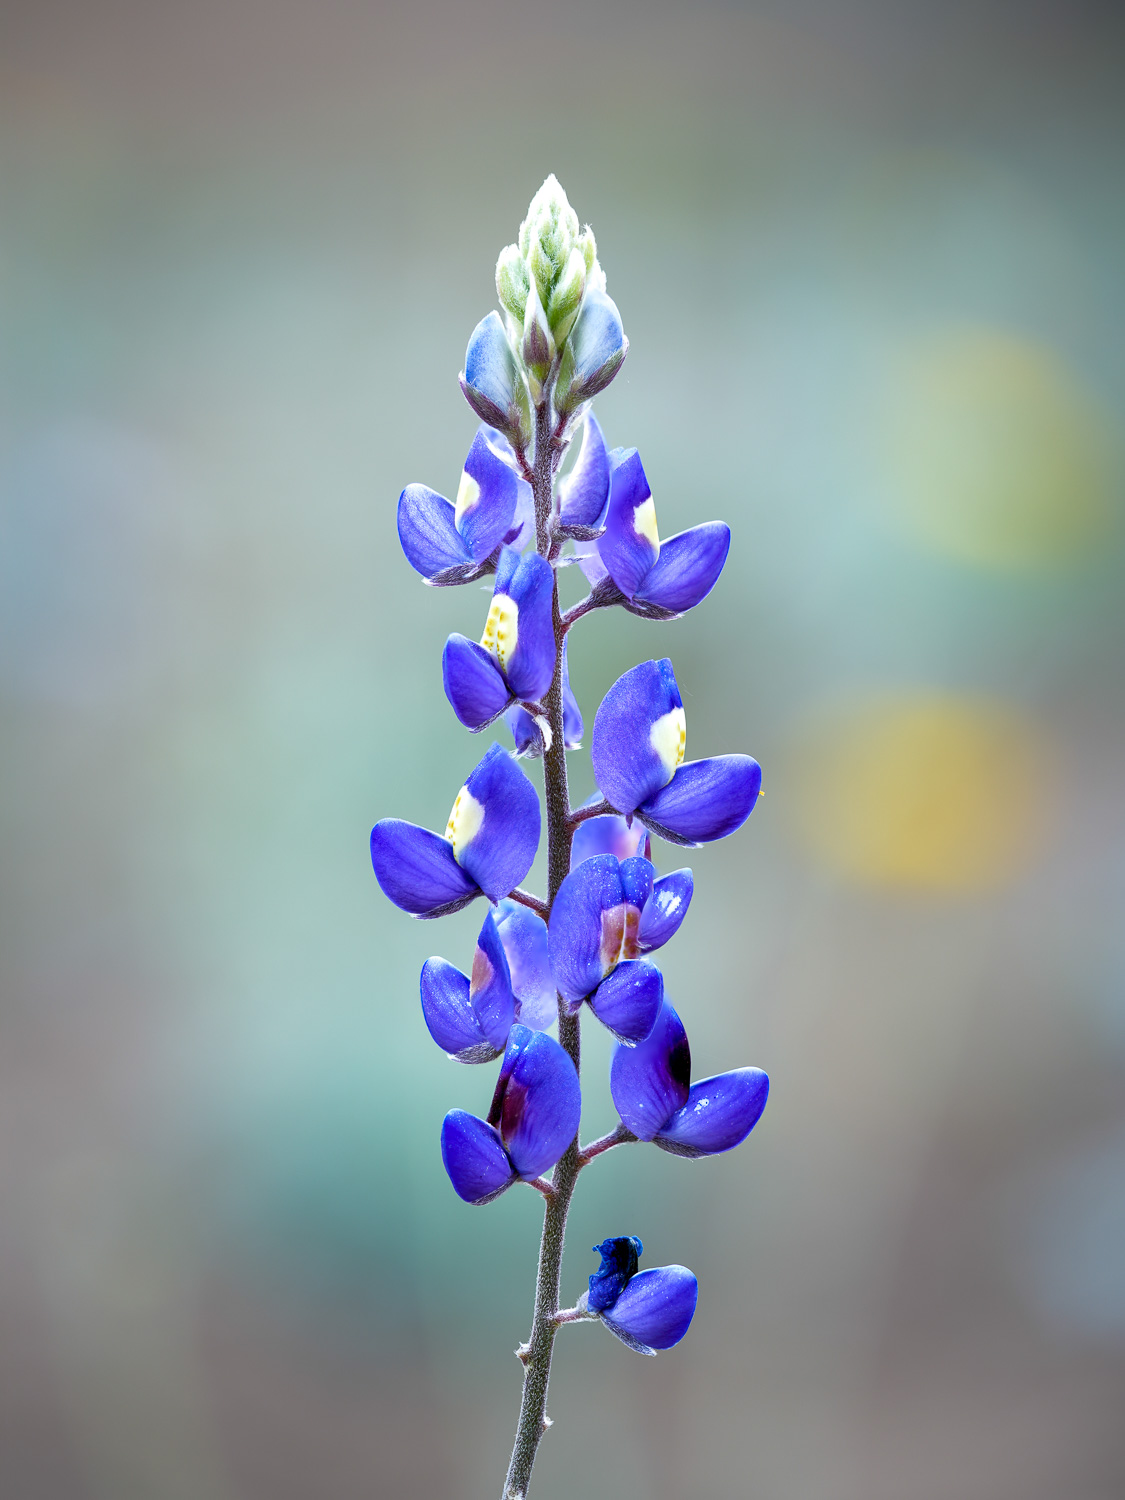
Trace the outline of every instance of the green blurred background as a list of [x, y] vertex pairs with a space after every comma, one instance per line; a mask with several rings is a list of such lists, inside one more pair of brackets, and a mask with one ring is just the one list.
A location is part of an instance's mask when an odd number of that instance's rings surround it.
[[[772, 1074], [771, 1105], [749, 1144], [729, 1158], [691, 1164], [645, 1149], [616, 1151], [584, 1177], [573, 1214], [563, 1292], [578, 1295], [605, 1234], [641, 1234], [648, 1264], [690, 1263], [702, 1287], [693, 1331], [674, 1353], [644, 1361], [589, 1327], [561, 1335], [535, 1495], [624, 1500], [1110, 1500], [1125, 1493], [1125, 848], [1121, 418], [1125, 403], [1122, 11], [1093, 3], [464, 4], [265, 0], [0, 4], [0, 690], [3, 706], [0, 1149], [0, 1493], [15, 1500], [451, 1500], [497, 1494], [516, 1416], [540, 1214], [531, 1192], [470, 1210], [448, 1188], [436, 1143], [444, 1109], [486, 1105], [494, 1070], [452, 1067], [423, 1030], [416, 974], [434, 950], [467, 966], [481, 911], [415, 924], [382, 900], [367, 862], [368, 827], [390, 813], [437, 827], [483, 745], [458, 729], [440, 690], [445, 634], [481, 630], [484, 594], [424, 590], [397, 549], [393, 506], [410, 479], [452, 494], [475, 423], [455, 385], [469, 330], [493, 304], [492, 265], [549, 170], [592, 226], [633, 350], [597, 409], [609, 441], [641, 448], [664, 535], [715, 516], [732, 524], [731, 559], [711, 599], [674, 625], [597, 614], [574, 632], [571, 676], [588, 720], [614, 676], [644, 656], [671, 654], [686, 698], [689, 756], [749, 750], [764, 764], [766, 798], [737, 837], [694, 854], [696, 902], [662, 967], [691, 1035], [697, 1075], [754, 1062]], [[611, 1125], [605, 1037], [587, 1028], [587, 1134]], [[570, 758], [578, 792], [593, 785], [583, 751]]]

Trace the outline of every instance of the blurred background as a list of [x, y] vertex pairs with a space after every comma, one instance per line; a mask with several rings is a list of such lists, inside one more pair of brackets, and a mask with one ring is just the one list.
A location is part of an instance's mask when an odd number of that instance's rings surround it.
[[[693, 854], [696, 902], [661, 966], [691, 1035], [696, 1076], [754, 1062], [772, 1074], [770, 1108], [744, 1149], [694, 1165], [641, 1147], [611, 1153], [584, 1177], [572, 1216], [563, 1294], [579, 1294], [606, 1234], [640, 1234], [649, 1264], [689, 1263], [702, 1287], [691, 1335], [658, 1361], [638, 1358], [594, 1327], [561, 1335], [534, 1495], [624, 1500], [1110, 1500], [1125, 1493], [1125, 597], [1121, 516], [1125, 374], [1124, 13], [1099, 3], [525, 3], [7, 0], [0, 7], [0, 692], [3, 706], [0, 1141], [0, 1493], [15, 1500], [339, 1500], [496, 1495], [514, 1431], [541, 1209], [530, 1192], [470, 1210], [451, 1193], [437, 1149], [445, 1109], [486, 1107], [495, 1070], [451, 1066], [428, 1040], [417, 1002], [418, 969], [436, 951], [467, 968], [482, 911], [413, 923], [380, 897], [366, 854], [370, 823], [393, 813], [437, 828], [483, 748], [456, 725], [441, 692], [440, 649], [449, 630], [480, 633], [487, 597], [474, 589], [426, 592], [396, 546], [394, 502], [411, 479], [452, 495], [475, 423], [455, 384], [469, 330], [494, 304], [492, 265], [549, 170], [593, 229], [633, 350], [597, 410], [610, 443], [640, 447], [664, 534], [719, 516], [733, 526], [731, 559], [711, 599], [673, 625], [596, 614], [574, 632], [570, 673], [588, 723], [604, 689], [635, 660], [670, 653], [686, 698], [689, 757], [749, 750], [763, 763], [766, 797], [737, 837]], [[611, 1126], [605, 1035], [587, 1028], [587, 1136]], [[593, 787], [585, 750], [570, 758], [577, 794]]]

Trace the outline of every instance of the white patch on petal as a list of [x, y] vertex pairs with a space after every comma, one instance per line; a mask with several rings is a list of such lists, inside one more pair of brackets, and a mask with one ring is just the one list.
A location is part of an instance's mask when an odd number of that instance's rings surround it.
[[493, 597], [480, 645], [495, 657], [502, 669], [506, 669], [517, 647], [519, 631], [518, 626], [518, 606], [510, 596], [498, 592]]
[[653, 723], [649, 733], [650, 744], [662, 763], [670, 781], [679, 765], [683, 763], [686, 741], [686, 716], [683, 707], [671, 710]]
[[660, 546], [654, 501], [651, 494], [644, 502], [635, 508], [633, 516], [633, 528], [636, 534], [647, 539], [658, 554]]
[[553, 741], [553, 735], [549, 722], [545, 716], [535, 716], [535, 722], [539, 728], [544, 741], [544, 755], [550, 751]]
[[463, 851], [479, 831], [484, 821], [485, 815], [484, 806], [474, 798], [467, 788], [463, 786], [457, 796], [449, 817], [445, 837], [452, 845], [454, 856], [459, 860]]
[[682, 903], [682, 896], [671, 889], [665, 889], [656, 893], [656, 905], [662, 916], [666, 918], [672, 915]]
[[478, 482], [466, 471], [462, 472], [455, 503], [455, 523], [459, 530], [464, 516], [476, 506], [480, 499], [481, 493], [481, 488]]

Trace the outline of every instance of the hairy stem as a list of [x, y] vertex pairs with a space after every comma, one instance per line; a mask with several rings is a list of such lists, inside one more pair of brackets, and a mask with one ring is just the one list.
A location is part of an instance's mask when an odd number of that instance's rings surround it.
[[[532, 1331], [520, 1354], [524, 1367], [524, 1382], [519, 1421], [502, 1500], [521, 1500], [526, 1495], [539, 1442], [547, 1427], [546, 1404], [554, 1337], [558, 1327], [560, 1276], [567, 1214], [580, 1167], [577, 1135], [553, 1171], [552, 1194], [546, 1201], [540, 1249]], [[570, 867], [571, 827], [562, 718], [562, 652], [564, 637], [556, 577], [552, 602], [556, 651], [554, 676], [543, 706], [551, 731], [551, 746], [543, 758], [547, 817], [548, 911]], [[549, 556], [553, 479], [562, 451], [551, 429], [550, 402], [546, 400], [536, 413], [536, 440], [532, 482], [536, 520], [537, 550], [544, 556]], [[559, 1039], [578, 1071], [580, 1063], [580, 1030], [578, 1016], [569, 1015], [559, 1000]]]

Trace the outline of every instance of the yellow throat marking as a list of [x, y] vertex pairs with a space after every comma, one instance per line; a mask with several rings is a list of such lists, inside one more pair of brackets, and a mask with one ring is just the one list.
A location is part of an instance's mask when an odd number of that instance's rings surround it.
[[481, 496], [481, 489], [479, 484], [468, 472], [463, 470], [460, 480], [455, 503], [455, 523], [459, 529], [465, 514], [476, 506]]
[[649, 736], [650, 744], [662, 763], [670, 781], [679, 765], [683, 763], [686, 741], [686, 715], [682, 706], [671, 710], [652, 724]]
[[485, 811], [483, 805], [474, 798], [467, 788], [463, 786], [457, 796], [448, 820], [445, 837], [452, 845], [454, 855], [459, 861], [462, 852], [479, 831], [484, 821]]
[[497, 659], [501, 668], [506, 669], [518, 643], [518, 606], [510, 596], [498, 592], [493, 597], [480, 645]]
[[633, 516], [633, 529], [636, 534], [647, 539], [658, 554], [660, 546], [654, 500], [650, 495], [644, 502], [635, 508]]

